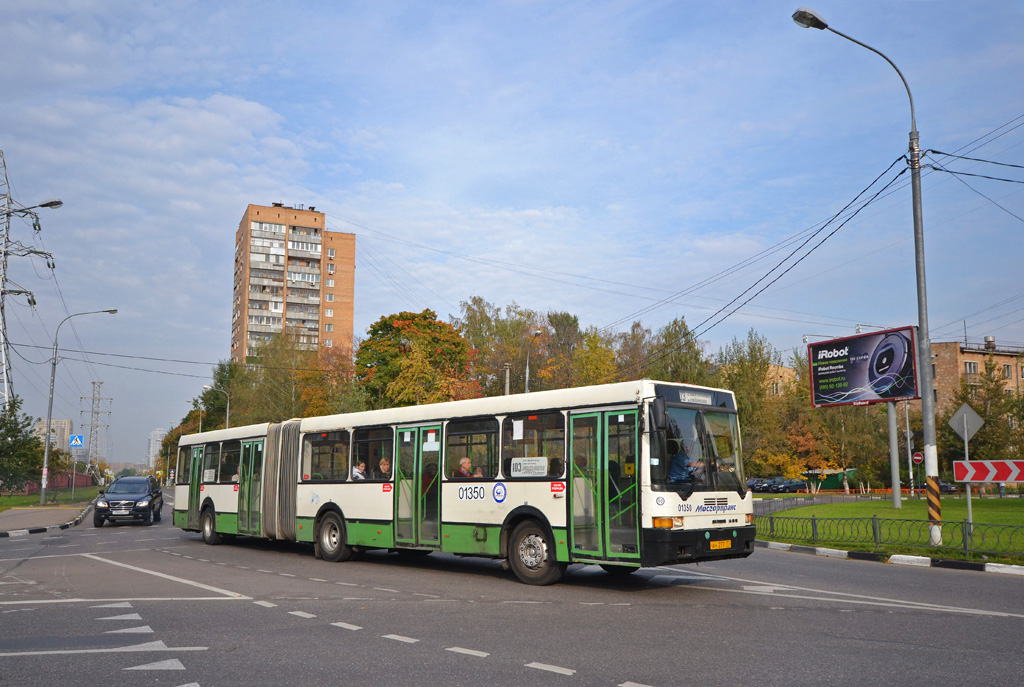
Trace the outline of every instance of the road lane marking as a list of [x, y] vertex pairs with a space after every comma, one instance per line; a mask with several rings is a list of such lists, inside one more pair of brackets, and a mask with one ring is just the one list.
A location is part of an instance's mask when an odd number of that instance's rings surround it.
[[528, 667], [564, 675], [570, 676], [575, 674], [575, 670], [552, 665], [533, 662], [524, 665]]
[[181, 662], [181, 661], [175, 658], [143, 665], [125, 668], [123, 670], [127, 671], [148, 670], [185, 670], [185, 666]]
[[174, 576], [168, 574], [102, 558], [91, 554], [81, 554], [86, 558], [100, 562], [106, 563], [169, 580], [196, 587], [237, 599], [250, 599], [250, 597], [234, 592], [198, 582]]
[[420, 640], [417, 639], [393, 634], [389, 634], [387, 635], [382, 635], [382, 638], [385, 638], [405, 643], [416, 643]]
[[110, 616], [96, 619], [99, 620], [142, 620], [141, 614], [137, 613], [131, 613], [129, 614], [124, 614], [116, 616]]
[[209, 647], [168, 647], [162, 640], [142, 644], [120, 647], [97, 649], [79, 649], [27, 651], [0, 653], [0, 657], [59, 655], [92, 654], [115, 653], [165, 652], [202, 651], [206, 651]]
[[480, 651], [459, 647], [450, 647], [445, 649], [447, 651], [484, 658], [489, 656], [490, 654], [486, 652]]
[[341, 622], [335, 622], [330, 625], [337, 627], [353, 631], [361, 630], [363, 627]]
[[259, 605], [263, 607], [270, 608], [276, 607], [278, 605], [271, 602], [260, 600], [256, 600], [253, 604]]
[[151, 627], [147, 625], [143, 626], [130, 628], [124, 628], [116, 630], [105, 631], [104, 634], [150, 634], [154, 632]]
[[318, 617], [315, 615], [307, 612], [299, 611], [289, 611], [288, 613], [295, 616], [302, 618], [308, 619]]

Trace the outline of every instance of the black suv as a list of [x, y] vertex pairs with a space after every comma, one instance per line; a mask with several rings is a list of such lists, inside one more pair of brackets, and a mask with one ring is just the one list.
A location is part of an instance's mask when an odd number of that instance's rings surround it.
[[101, 527], [106, 520], [142, 521], [145, 525], [151, 525], [155, 521], [161, 521], [163, 501], [159, 482], [153, 477], [135, 476], [120, 478], [111, 483], [105, 490], [101, 490], [96, 500], [93, 521], [94, 527]]

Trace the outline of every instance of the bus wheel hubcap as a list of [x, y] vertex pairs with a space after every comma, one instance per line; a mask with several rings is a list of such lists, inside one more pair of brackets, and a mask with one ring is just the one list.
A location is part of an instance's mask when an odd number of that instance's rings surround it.
[[536, 569], [541, 566], [545, 559], [546, 547], [542, 538], [536, 535], [531, 535], [523, 539], [519, 547], [519, 553], [520, 559], [527, 567]]

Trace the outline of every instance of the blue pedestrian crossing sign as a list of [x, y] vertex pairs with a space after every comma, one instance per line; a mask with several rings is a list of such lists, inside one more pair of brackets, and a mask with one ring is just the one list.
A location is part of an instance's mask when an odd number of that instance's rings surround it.
[[84, 447], [83, 439], [84, 435], [71, 435], [69, 443], [70, 447]]

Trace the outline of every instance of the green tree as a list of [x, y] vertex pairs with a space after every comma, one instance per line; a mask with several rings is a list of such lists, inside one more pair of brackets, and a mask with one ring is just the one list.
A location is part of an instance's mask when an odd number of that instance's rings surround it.
[[650, 329], [644, 327], [639, 321], [634, 321], [627, 332], [617, 333], [614, 344], [619, 378], [625, 380], [649, 377], [658, 379], [656, 375], [648, 374], [648, 359], [652, 351], [653, 335]]
[[711, 361], [704, 353], [703, 348], [687, 325], [684, 318], [680, 317], [673, 320], [657, 331], [650, 347], [651, 351], [646, 360], [646, 370], [640, 371], [640, 375], [626, 375], [631, 378], [642, 375], [655, 379], [701, 385], [711, 384]]
[[576, 386], [581, 386], [615, 382], [618, 374], [612, 340], [601, 335], [596, 327], [590, 327], [582, 338], [582, 343], [574, 358], [573, 369], [573, 377], [576, 381]]
[[968, 378], [963, 378], [954, 400], [936, 420], [938, 435], [937, 439], [940, 462], [944, 472], [952, 474], [952, 461], [964, 459], [964, 442], [949, 424], [950, 418], [965, 402], [985, 421], [969, 442], [969, 452], [971, 460], [1005, 460], [1019, 457], [1019, 453], [1012, 449], [1014, 432], [1010, 424], [1014, 409], [1014, 396], [1006, 394], [1005, 381], [993, 356], [986, 358], [984, 373]]
[[[461, 316], [452, 320], [452, 324], [459, 329], [476, 353], [471, 365], [471, 374], [478, 383], [484, 396], [495, 396], [504, 394], [506, 370], [510, 380], [510, 390], [514, 393], [522, 391], [524, 386], [527, 349], [531, 349], [531, 376], [536, 378], [536, 371], [544, 366], [534, 364], [535, 360], [544, 361], [544, 331], [546, 324], [541, 316], [531, 310], [522, 308], [513, 302], [501, 309], [478, 296], [461, 303]], [[541, 341], [534, 340], [533, 332], [542, 330]]]
[[0, 490], [7, 492], [18, 490], [24, 487], [27, 481], [40, 479], [42, 469], [43, 449], [42, 441], [32, 432], [33, 419], [25, 414], [19, 414], [23, 401], [15, 395], [0, 412]]
[[781, 365], [781, 355], [765, 338], [751, 329], [745, 340], [733, 339], [730, 345], [720, 350], [717, 359], [718, 366], [715, 380], [717, 384], [735, 393], [744, 440], [744, 452], [749, 456], [763, 448], [770, 449], [770, 438], [775, 428], [777, 409], [773, 407], [775, 402], [770, 396], [773, 368]]

